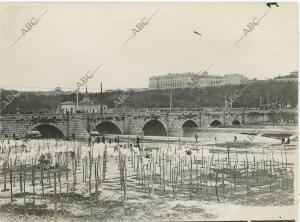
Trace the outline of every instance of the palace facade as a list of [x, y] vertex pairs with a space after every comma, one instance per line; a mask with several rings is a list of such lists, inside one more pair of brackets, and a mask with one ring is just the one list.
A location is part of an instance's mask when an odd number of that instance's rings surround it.
[[232, 74], [223, 76], [209, 75], [206, 71], [200, 75], [193, 73], [171, 74], [157, 76], [153, 76], [149, 78], [149, 89], [156, 89], [179, 88], [189, 88], [193, 87], [200, 88], [215, 86], [234, 85], [238, 85], [247, 83], [248, 79], [244, 76], [239, 74]]

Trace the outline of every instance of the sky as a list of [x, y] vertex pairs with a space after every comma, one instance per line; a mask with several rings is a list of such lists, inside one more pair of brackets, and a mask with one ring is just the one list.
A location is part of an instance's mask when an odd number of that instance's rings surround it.
[[[213, 75], [242, 74], [249, 78], [266, 79], [298, 70], [298, 8], [297, 3], [279, 3], [279, 7], [268, 8], [265, 3], [0, 3], [0, 88], [32, 91], [49, 91], [59, 86], [64, 90], [75, 90], [80, 79], [89, 71], [90, 78], [87, 83], [89, 91], [95, 92], [100, 90], [100, 82], [102, 81], [104, 90], [109, 89], [144, 88], [148, 87], [149, 77], [171, 73], [197, 72], [206, 70], [210, 66], [208, 73]], [[246, 26], [254, 20], [258, 24], [251, 30]], [[148, 23], [139, 30], [137, 24], [143, 22]], [[36, 23], [30, 28], [26, 28], [26, 24], [31, 22]], [[249, 31], [245, 36], [245, 28]], [[86, 89], [82, 85], [81, 92]], [[235, 45], [242, 36], [243, 38]]]

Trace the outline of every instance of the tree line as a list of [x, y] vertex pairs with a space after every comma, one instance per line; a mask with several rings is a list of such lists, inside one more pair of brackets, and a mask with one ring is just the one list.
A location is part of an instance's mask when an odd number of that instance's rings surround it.
[[[172, 107], [183, 108], [189, 108], [212, 107], [221, 108], [225, 106], [225, 100], [230, 101], [228, 98], [233, 95], [236, 90], [240, 92], [238, 97], [232, 101], [232, 108], [239, 108], [243, 107], [248, 108], [259, 108], [263, 107], [276, 108], [296, 108], [298, 104], [298, 83], [292, 81], [286, 82], [271, 80], [262, 80], [258, 81], [252, 81], [244, 85], [232, 85], [216, 87], [202, 88], [186, 88], [172, 89], [153, 90], [138, 92], [130, 91], [128, 94], [129, 96], [119, 108], [168, 108], [170, 105], [170, 99], [172, 96]], [[18, 92], [18, 96], [4, 108], [1, 101], [1, 110], [3, 114], [15, 113], [18, 107], [22, 113], [55, 113], [59, 105], [65, 101], [76, 101], [76, 93], [65, 95], [53, 95], [48, 96], [30, 92], [31, 93], [13, 91], [15, 95]], [[107, 92], [103, 92], [103, 103], [110, 108], [115, 108], [115, 102], [125, 91], [117, 90], [119, 91]], [[101, 99], [100, 93], [90, 93], [90, 97], [94, 104], [101, 104]], [[13, 92], [10, 90], [3, 90], [0, 97], [2, 101]], [[79, 101], [83, 99], [84, 94], [79, 94]]]

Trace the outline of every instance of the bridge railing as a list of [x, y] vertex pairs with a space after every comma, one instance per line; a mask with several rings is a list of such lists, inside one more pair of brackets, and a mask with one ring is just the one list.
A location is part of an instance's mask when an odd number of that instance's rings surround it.
[[[270, 110], [250, 109], [244, 109], [246, 110], [240, 109], [230, 109], [226, 110], [222, 109], [214, 110], [187, 110], [181, 111], [175, 110], [176, 111], [165, 110], [151, 110], [140, 112], [141, 111], [127, 112], [115, 112], [103, 113], [103, 117], [107, 117], [111, 116], [116, 117], [124, 116], [125, 117], [129, 115], [141, 115], [143, 116], [158, 115], [162, 116], [167, 115], [171, 116], [182, 115], [214, 115], [243, 114], [241, 113], [250, 114], [267, 114], [274, 111]], [[102, 117], [101, 113], [83, 113], [61, 114], [51, 114], [46, 114], [0, 114], [0, 120], [11, 120], [18, 119], [29, 120], [35, 118], [47, 118], [61, 120], [61, 119], [66, 120], [69, 118], [72, 119], [79, 119], [94, 118], [92, 117], [98, 118]], [[277, 110], [275, 112], [285, 112], [283, 111]]]

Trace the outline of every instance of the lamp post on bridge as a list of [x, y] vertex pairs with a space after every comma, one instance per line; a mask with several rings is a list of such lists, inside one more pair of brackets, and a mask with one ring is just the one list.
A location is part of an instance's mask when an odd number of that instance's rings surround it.
[[168, 87], [169, 85], [171, 90], [170, 93], [170, 103], [169, 112], [173, 111], [172, 110], [172, 95], [173, 97], [172, 93], [173, 95], [172, 91], [174, 87], [174, 82], [167, 84]]
[[199, 115], [199, 128], [203, 127], [202, 126], [202, 109], [200, 104]]
[[67, 140], [69, 140], [70, 127], [69, 126], [69, 111], [67, 111]]

